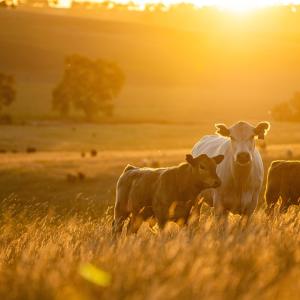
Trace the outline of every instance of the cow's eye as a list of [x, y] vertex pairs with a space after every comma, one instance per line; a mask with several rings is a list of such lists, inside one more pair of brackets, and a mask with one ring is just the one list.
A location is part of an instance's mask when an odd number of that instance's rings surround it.
[[232, 137], [230, 137], [232, 141], [233, 141], [237, 140], [235, 138], [231, 136]]

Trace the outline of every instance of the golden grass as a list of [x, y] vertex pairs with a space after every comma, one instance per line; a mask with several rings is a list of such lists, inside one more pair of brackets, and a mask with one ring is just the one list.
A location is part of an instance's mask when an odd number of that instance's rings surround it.
[[[93, 149], [100, 151], [112, 151], [116, 152], [131, 151], [166, 151], [182, 149], [186, 149], [191, 150], [193, 146], [203, 135], [214, 134], [215, 130], [215, 123], [222, 122], [231, 125], [238, 121], [238, 118], [229, 119], [217, 118], [213, 117], [210, 121], [203, 121], [199, 112], [199, 119], [190, 119], [190, 123], [156, 124], [151, 123], [131, 124], [126, 123], [106, 124], [87, 124], [43, 122], [38, 122], [31, 125], [17, 126], [1, 126], [0, 135], [0, 150], [5, 150], [9, 151], [16, 150], [20, 153], [23, 153], [27, 147], [36, 147], [38, 151], [73, 152], [89, 151]], [[271, 128], [266, 138], [267, 145], [282, 145], [282, 148], [290, 148], [299, 150], [300, 140], [299, 124], [295, 123], [291, 123], [271, 122]], [[257, 124], [261, 119], [247, 120], [253, 124]]]
[[300, 235], [299, 209], [290, 209], [288, 214], [268, 219], [261, 210], [256, 213], [248, 226], [241, 224], [238, 217], [231, 216], [228, 227], [221, 229], [215, 222], [211, 212], [207, 210], [203, 212], [199, 224], [193, 224], [180, 230], [176, 224], [171, 224], [162, 232], [153, 233], [144, 225], [137, 235], [127, 237], [123, 235], [118, 241], [111, 238], [111, 218], [110, 212], [97, 219], [91, 219], [87, 216], [71, 213], [61, 216], [48, 213], [42, 214], [43, 208], [38, 205], [25, 207], [17, 214], [12, 199], [2, 202], [1, 208], [0, 249], [0, 291], [1, 299], [298, 299], [300, 290], [299, 275], [300, 251], [299, 247]]
[[[186, 138], [182, 148], [176, 148], [175, 135], [163, 143], [164, 135], [154, 138], [149, 137], [155, 126], [142, 136], [140, 127], [133, 135], [141, 140], [126, 143], [129, 150], [123, 151], [117, 150], [120, 133], [114, 132], [112, 127], [107, 131], [112, 133], [110, 140], [104, 140], [107, 150], [99, 152], [97, 157], [80, 157], [81, 146], [91, 137], [84, 137], [95, 129], [98, 136], [103, 138], [99, 126], [79, 127], [75, 132], [66, 127], [59, 131], [55, 128], [44, 129], [25, 127], [22, 138], [20, 129], [8, 128], [1, 133], [3, 147], [10, 144], [10, 139], [13, 135], [18, 147], [23, 149], [27, 142], [39, 149], [35, 154], [16, 153], [1, 154], [0, 183], [0, 299], [134, 299], [298, 299], [300, 291], [300, 247], [300, 210], [294, 206], [286, 215], [277, 215], [272, 219], [268, 219], [262, 209], [262, 203], [248, 226], [241, 224], [237, 216], [230, 216], [228, 228], [222, 228], [216, 224], [211, 209], [204, 208], [199, 223], [190, 224], [187, 228], [180, 229], [176, 224], [171, 224], [162, 232], [152, 232], [146, 225], [135, 235], [114, 240], [111, 235], [112, 207], [114, 200], [114, 187], [119, 174], [127, 163], [142, 165], [145, 159], [158, 160], [161, 165], [172, 165], [181, 161], [192, 143], [192, 134]], [[287, 148], [293, 149], [295, 156], [299, 155], [299, 145], [271, 145], [263, 155], [266, 169], [273, 159], [285, 158]], [[82, 182], [71, 183], [66, 181], [66, 173], [81, 171], [87, 175], [87, 179]], [[274, 133], [271, 137], [276, 144], [283, 136], [296, 135], [296, 131], [283, 130], [280, 137], [277, 133], [281, 127], [274, 126]], [[147, 144], [147, 138], [153, 144], [169, 146], [172, 150], [155, 150]], [[131, 151], [140, 142], [147, 150]], [[123, 133], [124, 140], [129, 136], [130, 126]], [[56, 151], [59, 142], [70, 143]], [[101, 143], [100, 137], [95, 144], [89, 144], [87, 149]]]

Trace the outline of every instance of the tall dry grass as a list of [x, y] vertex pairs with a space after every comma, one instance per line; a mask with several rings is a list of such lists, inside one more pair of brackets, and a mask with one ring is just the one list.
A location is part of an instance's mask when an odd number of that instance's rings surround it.
[[[300, 273], [300, 221], [298, 209], [290, 209], [286, 215], [277, 215], [271, 220], [262, 211], [258, 211], [247, 226], [241, 223], [238, 217], [231, 216], [227, 228], [220, 228], [215, 222], [211, 211], [204, 209], [199, 222], [182, 229], [171, 223], [163, 232], [153, 233], [144, 225], [137, 235], [127, 237], [123, 234], [117, 241], [111, 238], [111, 220], [110, 211], [97, 219], [74, 211], [62, 214], [48, 210], [40, 204], [22, 206], [14, 199], [6, 199], [1, 203], [0, 254], [0, 299], [7, 299], [232, 299], [299, 299], [300, 289], [299, 277]], [[87, 269], [88, 276], [82, 273], [82, 268], [90, 268], [92, 265], [92, 270]], [[103, 285], [101, 275], [107, 281]]]

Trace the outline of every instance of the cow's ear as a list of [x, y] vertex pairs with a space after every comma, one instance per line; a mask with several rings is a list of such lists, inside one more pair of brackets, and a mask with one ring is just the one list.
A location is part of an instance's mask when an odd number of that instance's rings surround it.
[[268, 122], [260, 122], [255, 128], [254, 130], [255, 134], [258, 138], [258, 139], [262, 139], [262, 141], [269, 130], [270, 128], [270, 123]]
[[225, 124], [215, 124], [216, 129], [217, 129], [216, 133], [222, 136], [229, 137], [230, 135], [230, 131]]
[[186, 154], [186, 160], [190, 165], [194, 165], [195, 164], [195, 160], [191, 154]]
[[221, 163], [223, 161], [224, 157], [224, 155], [220, 155], [213, 157], [213, 159], [217, 165]]

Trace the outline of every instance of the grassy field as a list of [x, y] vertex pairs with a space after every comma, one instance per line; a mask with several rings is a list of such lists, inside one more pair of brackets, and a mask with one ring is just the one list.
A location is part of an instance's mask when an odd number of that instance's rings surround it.
[[123, 236], [118, 240], [113, 240], [111, 234], [111, 217], [110, 213], [94, 218], [89, 217], [93, 208], [88, 202], [84, 210], [74, 212], [74, 204], [70, 206], [70, 210], [62, 215], [46, 210], [42, 203], [22, 205], [22, 209], [16, 213], [20, 206], [14, 197], [1, 201], [0, 235], [1, 239], [0, 258], [0, 296], [4, 299], [194, 299], [298, 299], [300, 287], [298, 279], [300, 275], [299, 261], [299, 209], [292, 209], [285, 215], [277, 215], [272, 219], [267, 218], [261, 210], [256, 213], [248, 226], [243, 226], [236, 217], [230, 216], [228, 228], [222, 229], [216, 224], [211, 211], [203, 211], [199, 222], [180, 230], [176, 224], [171, 224], [162, 232], [152, 232], [144, 225], [136, 235], [128, 237]]
[[[262, 198], [258, 210], [247, 227], [243, 226], [237, 216], [231, 216], [228, 228], [222, 229], [215, 223], [212, 210], [204, 206], [199, 224], [194, 222], [182, 230], [175, 224], [170, 224], [164, 232], [152, 232], [145, 224], [136, 236], [123, 236], [117, 241], [111, 238], [112, 207], [114, 202], [116, 180], [126, 164], [147, 165], [157, 162], [164, 167], [181, 162], [196, 140], [203, 134], [213, 132], [213, 124], [189, 125], [118, 124], [94, 125], [41, 124], [0, 128], [0, 149], [9, 151], [0, 155], [0, 244], [0, 299], [186, 299], [298, 299], [300, 287], [298, 281], [300, 273], [299, 262], [299, 209], [291, 208], [287, 214], [269, 219], [264, 215]], [[273, 159], [286, 158], [287, 149], [291, 149], [297, 158], [300, 153], [300, 137], [296, 125], [274, 123], [267, 139], [268, 146], [266, 151], [262, 153], [266, 169]], [[79, 172], [86, 174], [84, 180], [68, 178], [68, 174], [75, 176]], [[25, 153], [28, 146], [38, 148], [36, 153]], [[91, 149], [97, 149], [99, 154], [93, 158], [90, 154]]]
[[[11, 113], [15, 121], [13, 126], [0, 125], [0, 299], [90, 300], [103, 299], [147, 300], [208, 299], [273, 299], [299, 299], [300, 253], [300, 209], [294, 206], [284, 215], [275, 214], [271, 219], [264, 214], [263, 190], [257, 210], [247, 226], [237, 216], [231, 215], [226, 228], [217, 223], [212, 209], [204, 205], [199, 222], [194, 220], [184, 229], [171, 222], [164, 231], [152, 230], [145, 224], [136, 235], [126, 237], [124, 233], [118, 240], [112, 238], [111, 227], [116, 181], [127, 163], [139, 166], [169, 166], [180, 163], [198, 140], [205, 134], [214, 134], [214, 122], [231, 124], [242, 119], [251, 120], [253, 124], [270, 118], [269, 111], [274, 104], [288, 99], [300, 86], [299, 10], [293, 12], [287, 7], [276, 8], [239, 17], [205, 10], [188, 15], [156, 13], [66, 10], [27, 8], [0, 9], [0, 71], [15, 76], [17, 87], [17, 101], [8, 109], [3, 109], [0, 113]], [[62, 123], [51, 110], [51, 92], [62, 76], [64, 56], [75, 53], [91, 58], [103, 58], [117, 62], [126, 74], [126, 85], [115, 102], [115, 113], [113, 118], [100, 118], [97, 124], [85, 124], [77, 115]], [[266, 171], [273, 159], [300, 158], [300, 137], [299, 124], [272, 122], [265, 149], [258, 141]]]
[[[13, 194], [25, 201], [41, 201], [67, 207], [73, 204], [75, 199], [79, 198], [78, 203], [84, 203], [85, 199], [92, 199], [93, 203], [99, 207], [100, 212], [114, 201], [114, 187], [117, 179], [123, 168], [129, 163], [140, 165], [151, 164], [152, 161], [156, 161], [163, 165], [170, 165], [180, 163], [202, 135], [214, 133], [214, 123], [188, 124], [123, 124], [81, 125], [57, 123], [37, 123], [32, 125], [14, 126], [1, 126], [0, 137], [0, 153], [1, 164], [0, 169], [0, 182], [1, 186], [0, 197], [5, 198]], [[266, 140], [268, 147], [263, 153], [266, 169], [272, 159], [285, 158], [288, 150], [292, 150], [295, 156], [300, 155], [300, 135], [297, 124], [274, 123]], [[86, 175], [86, 180], [75, 184], [67, 181], [67, 176], [76, 174], [80, 171]], [[26, 153], [28, 148], [35, 148], [37, 153]], [[90, 155], [91, 150], [96, 150], [98, 154], [95, 158]]]

